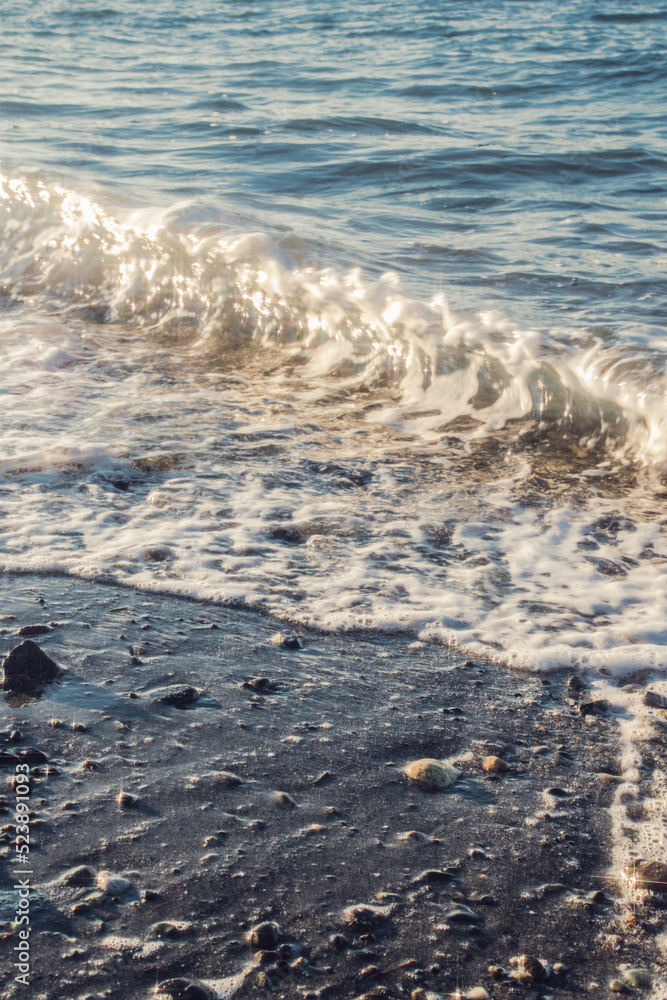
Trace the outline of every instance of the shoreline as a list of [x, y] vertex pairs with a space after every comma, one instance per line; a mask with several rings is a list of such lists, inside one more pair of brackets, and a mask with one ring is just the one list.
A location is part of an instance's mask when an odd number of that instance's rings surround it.
[[[179, 975], [202, 980], [222, 996], [261, 996], [268, 991], [307, 998], [444, 994], [481, 988], [498, 1000], [531, 986], [545, 996], [607, 995], [610, 981], [639, 966], [661, 973], [662, 910], [650, 899], [632, 900], [612, 853], [610, 808], [619, 783], [621, 747], [614, 716], [581, 716], [568, 696], [565, 674], [519, 675], [402, 633], [325, 633], [299, 628], [303, 648], [291, 650], [268, 642], [280, 624], [260, 612], [61, 576], [1, 575], [3, 654], [21, 642], [20, 626], [58, 622], [34, 641], [67, 671], [37, 701], [5, 696], [3, 728], [21, 730], [21, 741], [2, 746], [12, 753], [33, 745], [48, 757], [48, 765], [30, 778], [32, 882], [29, 989], [48, 999], [90, 996], [146, 997], [159, 982]], [[425, 756], [448, 760], [462, 773], [449, 790], [431, 795], [406, 781], [401, 768]], [[62, 875], [78, 865], [112, 873], [128, 884], [117, 896], [94, 885], [68, 885]], [[251, 928], [264, 920], [280, 925], [275, 945], [260, 953], [245, 940]], [[191, 686], [201, 693], [186, 710], [161, 702], [164, 687]], [[383, 907], [374, 926], [353, 926], [344, 912], [353, 904]], [[545, 973], [520, 980], [522, 954], [536, 959]], [[505, 773], [485, 773], [481, 761], [496, 755], [509, 765]], [[22, 995], [6, 964], [0, 971], [7, 997]], [[13, 835], [2, 846], [3, 890], [7, 887]], [[2, 932], [13, 939], [8, 896], [2, 893]]]

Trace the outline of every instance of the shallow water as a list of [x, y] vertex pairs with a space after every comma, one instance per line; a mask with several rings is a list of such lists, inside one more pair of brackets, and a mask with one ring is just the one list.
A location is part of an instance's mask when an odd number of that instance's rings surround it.
[[124, 1], [104, 8], [45, 1], [31, 6], [4, 5], [1, 48], [0, 385], [3, 421], [0, 542], [4, 569], [56, 571], [265, 608], [281, 619], [324, 627], [405, 627], [534, 670], [574, 663], [622, 673], [667, 663], [665, 294], [665, 128], [661, 85], [667, 38], [665, 3], [477, 4], [446, 7], [439, 4], [274, 4], [193, 2], [186, 12], [163, 0], [146, 8]]

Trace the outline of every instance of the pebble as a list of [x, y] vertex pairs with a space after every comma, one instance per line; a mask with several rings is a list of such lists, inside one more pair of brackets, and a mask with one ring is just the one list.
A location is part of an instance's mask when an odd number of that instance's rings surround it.
[[568, 692], [571, 696], [575, 696], [584, 688], [584, 684], [582, 680], [576, 675], [572, 675], [567, 682], [567, 688]]
[[607, 713], [610, 707], [610, 703], [605, 699], [599, 699], [594, 701], [582, 702], [579, 706], [579, 712], [581, 716], [594, 715], [601, 715]]
[[81, 765], [83, 770], [90, 771], [98, 771], [100, 766], [99, 763], [91, 759], [85, 759]]
[[53, 632], [53, 628], [46, 624], [30, 624], [22, 627], [17, 632], [18, 636], [25, 637], [32, 637], [47, 634]]
[[288, 635], [278, 632], [273, 635], [269, 640], [270, 643], [288, 649], [302, 649], [302, 644], [296, 635]]
[[216, 1000], [217, 992], [204, 983], [198, 980], [182, 978], [174, 978], [158, 983], [154, 991], [155, 995], [169, 997], [173, 1000]]
[[657, 861], [650, 861], [638, 860], [627, 865], [623, 868], [624, 873], [631, 883], [633, 888], [651, 892], [667, 892], [667, 864]]
[[371, 931], [380, 927], [388, 921], [391, 911], [391, 907], [384, 907], [374, 906], [367, 904], [355, 904], [348, 907], [343, 911], [344, 922], [355, 931]]
[[139, 802], [139, 797], [129, 792], [121, 791], [118, 795], [116, 801], [120, 810], [136, 807]]
[[621, 980], [617, 979], [612, 979], [609, 984], [609, 989], [613, 992], [618, 993], [622, 993], [627, 992], [627, 988]]
[[186, 922], [161, 921], [151, 925], [148, 929], [148, 937], [160, 939], [171, 939], [181, 937], [187, 933], [191, 925]]
[[497, 756], [491, 755], [483, 759], [482, 766], [483, 770], [488, 773], [503, 773], [509, 771], [509, 765], [503, 760]]
[[667, 708], [667, 698], [653, 691], [647, 689], [642, 698], [642, 704], [648, 707], [663, 709]]
[[273, 796], [274, 803], [282, 808], [289, 809], [291, 810], [297, 808], [297, 802], [287, 792], [281, 791], [277, 791]]
[[486, 990], [482, 987], [473, 987], [465, 993], [465, 997], [469, 1000], [489, 1000], [490, 996]]
[[11, 650], [2, 662], [3, 674], [0, 686], [5, 690], [27, 693], [34, 692], [61, 675], [63, 671], [34, 641], [27, 639]]
[[477, 926], [485, 922], [483, 917], [465, 905], [460, 904], [447, 910], [444, 915], [445, 920], [451, 923], [464, 924]]
[[654, 984], [658, 977], [648, 969], [638, 967], [627, 969], [623, 974], [623, 982], [630, 986], [642, 989], [650, 989]]
[[96, 881], [98, 886], [102, 892], [108, 895], [121, 895], [128, 891], [131, 887], [131, 883], [126, 879], [109, 871], [104, 870], [97, 873]]
[[249, 689], [259, 693], [264, 691], [273, 689], [275, 685], [271, 681], [268, 677], [252, 677], [243, 682], [241, 686], [246, 689]]
[[78, 887], [95, 885], [96, 881], [96, 874], [93, 868], [85, 865], [80, 865], [66, 871], [60, 878], [60, 882], [66, 885]]
[[250, 946], [259, 951], [270, 950], [277, 944], [281, 936], [281, 928], [275, 921], [264, 921], [252, 927], [247, 934], [247, 941]]
[[184, 709], [190, 706], [199, 698], [200, 694], [199, 690], [189, 685], [171, 685], [165, 688], [160, 688], [151, 692], [153, 698], [161, 704], [165, 704], [180, 709]]
[[243, 779], [235, 773], [224, 770], [205, 773], [202, 777], [213, 781], [217, 784], [223, 787], [237, 787], [243, 783]]
[[403, 772], [406, 777], [425, 791], [433, 792], [446, 789], [455, 783], [460, 774], [458, 770], [446, 762], [431, 758], [425, 758], [412, 762], [404, 767]]
[[512, 977], [527, 985], [543, 982], [547, 979], [548, 974], [543, 964], [537, 959], [529, 955], [525, 954], [510, 958], [509, 964], [515, 968], [515, 971], [511, 973]]
[[411, 880], [413, 884], [426, 884], [452, 882], [454, 877], [452, 873], [441, 870], [434, 870], [430, 869], [422, 871]]

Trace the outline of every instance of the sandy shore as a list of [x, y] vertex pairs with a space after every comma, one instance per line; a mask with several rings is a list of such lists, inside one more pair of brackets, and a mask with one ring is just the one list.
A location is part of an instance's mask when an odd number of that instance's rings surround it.
[[[272, 645], [276, 623], [250, 613], [61, 578], [3, 577], [1, 627], [4, 653], [22, 641], [19, 631], [25, 625], [51, 624], [35, 641], [67, 671], [36, 700], [4, 695], [1, 931], [6, 944], [18, 943], [16, 925], [13, 758], [30, 760], [30, 931], [30, 986], [17, 983], [8, 957], [0, 968], [3, 996], [140, 998], [169, 977], [196, 977], [223, 995], [305, 997], [424, 996], [482, 989], [498, 1000], [529, 988], [541, 996], [609, 996], [609, 983], [633, 966], [661, 970], [658, 936], [664, 914], [654, 901], [640, 900], [636, 912], [618, 871], [611, 870], [608, 815], [619, 758], [613, 718], [581, 715], [566, 691], [566, 676], [520, 677], [404, 636], [325, 636], [300, 632], [301, 650]], [[452, 761], [462, 774], [446, 792], [430, 794], [410, 784], [401, 772], [406, 763], [425, 756]], [[160, 701], [170, 685], [191, 686], [200, 694], [186, 710]], [[264, 949], [248, 941], [248, 932], [264, 920], [279, 926], [265, 932]], [[504, 773], [485, 773], [481, 762], [493, 754], [510, 766]], [[358, 911], [354, 925], [344, 911], [353, 904], [377, 906], [376, 914]], [[73, 879], [62, 875], [81, 864], [93, 870]], [[49, 765], [31, 758], [27, 746], [43, 751]], [[521, 955], [540, 961], [531, 974]], [[100, 871], [122, 878], [114, 886]]]

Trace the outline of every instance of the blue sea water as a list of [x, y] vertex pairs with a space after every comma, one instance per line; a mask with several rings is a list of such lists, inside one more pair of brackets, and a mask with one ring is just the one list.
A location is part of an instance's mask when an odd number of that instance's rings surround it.
[[71, 2], [3, 3], [0, 42], [0, 338], [3, 423], [1, 563], [9, 570], [40, 568], [260, 606], [281, 618], [328, 627], [410, 627], [529, 668], [583, 663], [620, 671], [666, 664], [667, 552], [664, 476], [667, 465], [666, 319], [667, 124], [664, 112], [667, 3], [648, 0], [490, 3], [234, 0]]

